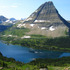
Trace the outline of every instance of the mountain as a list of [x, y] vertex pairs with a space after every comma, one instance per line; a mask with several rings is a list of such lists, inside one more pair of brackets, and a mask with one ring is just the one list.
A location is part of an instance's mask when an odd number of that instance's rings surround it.
[[48, 23], [49, 25], [47, 26], [51, 26], [53, 24], [56, 26], [61, 25], [65, 25], [69, 27], [70, 27], [70, 23], [69, 25], [68, 22], [64, 19], [62, 18], [53, 4], [54, 3], [50, 1], [48, 2], [47, 2], [41, 5], [35, 12], [30, 15], [31, 16], [27, 18], [25, 22], [25, 23], [29, 23], [40, 24], [38, 23], [42, 24], [40, 23], [45, 24], [46, 24], [46, 27]]
[[0, 23], [1, 23], [7, 20], [7, 18], [3, 16], [0, 16]]
[[26, 25], [24, 26], [31, 29], [31, 32], [27, 33], [30, 34], [40, 34], [48, 36], [53, 37], [65, 36], [65, 33], [68, 32], [68, 31], [70, 27], [70, 23], [69, 23], [60, 15], [58, 11], [55, 7], [52, 1], [48, 1], [50, 2], [47, 2], [43, 4], [34, 12], [22, 23]]
[[17, 19], [13, 18], [10, 18], [10, 21], [15, 21]]
[[3, 16], [0, 16], [0, 32], [1, 32], [5, 30], [9, 27], [13, 25], [9, 24], [9, 22], [7, 22], [8, 20], [9, 19]]
[[14, 18], [9, 18], [11, 19], [7, 19], [7, 20], [2, 22], [0, 25], [4, 25], [11, 26], [17, 23], [19, 21]]
[[[24, 36], [29, 36], [31, 38], [32, 37], [36, 38], [37, 37], [42, 37], [40, 36], [45, 37], [43, 36], [50, 37], [57, 37], [64, 36], [68, 36], [70, 31], [70, 23], [69, 23], [60, 15], [58, 11], [55, 7], [53, 3], [54, 2], [48, 1], [50, 2], [46, 2], [40, 6], [37, 10], [30, 15], [27, 19], [21, 20], [8, 30], [4, 32], [4, 35], [13, 35], [20, 36], [21, 35], [23, 39], [24, 37], [22, 36], [26, 35]], [[17, 34], [21, 33], [20, 34], [20, 35]]]

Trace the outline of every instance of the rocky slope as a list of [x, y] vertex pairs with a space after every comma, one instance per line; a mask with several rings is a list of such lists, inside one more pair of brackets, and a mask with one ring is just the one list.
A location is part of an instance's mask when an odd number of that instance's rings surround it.
[[65, 31], [68, 31], [69, 27], [70, 29], [70, 24], [62, 17], [61, 16], [58, 12], [53, 3], [54, 2], [48, 1], [50, 2], [47, 2], [43, 4], [33, 13], [23, 22], [24, 26], [24, 27], [29, 28], [32, 30], [27, 34], [41, 34], [46, 36], [53, 37], [65, 36]]

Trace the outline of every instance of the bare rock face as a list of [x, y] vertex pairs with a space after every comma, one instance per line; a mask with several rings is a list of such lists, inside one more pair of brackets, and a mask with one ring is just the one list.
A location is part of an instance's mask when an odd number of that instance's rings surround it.
[[[50, 1], [43, 4], [33, 13], [24, 22], [25, 24], [34, 24], [37, 25], [37, 27], [39, 28], [37, 29], [36, 27], [32, 30], [33, 32], [29, 33], [29, 34], [34, 34], [35, 33], [37, 34], [36, 32], [34, 32], [35, 30], [34, 29], [36, 28], [37, 30], [38, 31], [38, 29], [40, 30], [41, 29], [41, 30], [46, 30], [46, 31], [42, 31], [43, 34], [42, 35], [51, 36], [51, 37], [59, 37], [59, 36], [64, 36], [64, 33], [63, 32], [68, 29], [70, 28], [70, 23], [67, 22], [63, 17], [61, 17], [61, 15], [58, 13], [57, 9], [55, 7], [53, 4], [53, 2]], [[38, 32], [39, 33], [40, 32], [41, 33], [41, 31]], [[46, 32], [44, 33], [44, 32]], [[33, 31], [34, 30], [34, 31]], [[53, 32], [52, 31], [53, 31]], [[63, 33], [63, 34], [62, 33]]]

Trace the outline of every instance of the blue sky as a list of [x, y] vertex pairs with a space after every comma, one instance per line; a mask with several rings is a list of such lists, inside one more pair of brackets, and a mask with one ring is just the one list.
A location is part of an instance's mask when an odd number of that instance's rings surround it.
[[[40, 5], [48, 1], [49, 1], [51, 0], [0, 0], [0, 15], [2, 15], [8, 18], [9, 18], [13, 17], [17, 19], [26, 18], [30, 16]], [[53, 2], [55, 6], [59, 12], [66, 20], [70, 20], [70, 0], [52, 0], [50, 1], [54, 1]]]

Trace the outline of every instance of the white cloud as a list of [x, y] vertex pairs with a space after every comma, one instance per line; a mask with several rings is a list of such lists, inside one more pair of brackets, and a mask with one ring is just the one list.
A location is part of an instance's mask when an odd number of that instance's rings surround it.
[[17, 8], [19, 6], [15, 5], [10, 6], [13, 8]]

